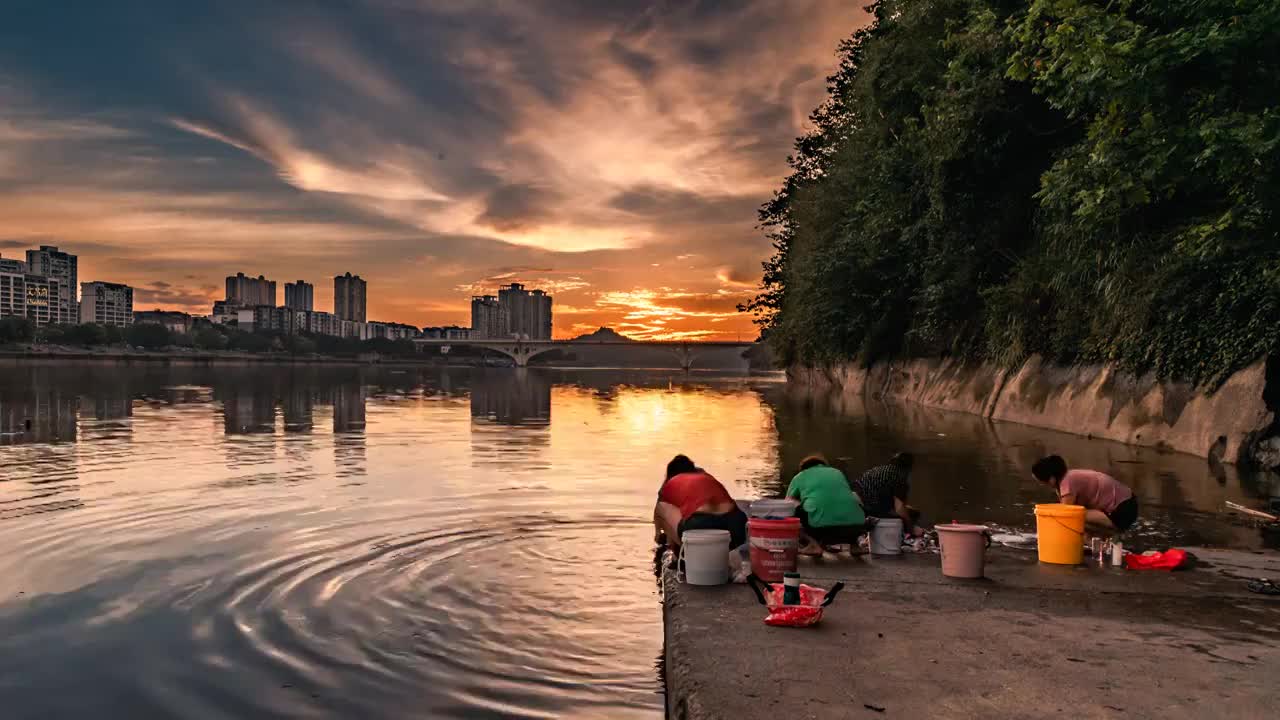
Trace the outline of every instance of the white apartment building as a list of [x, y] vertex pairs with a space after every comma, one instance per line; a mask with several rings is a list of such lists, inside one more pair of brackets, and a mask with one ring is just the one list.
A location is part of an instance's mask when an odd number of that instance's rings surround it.
[[21, 261], [0, 257], [0, 317], [9, 316], [26, 316], [25, 298], [26, 294], [25, 278], [26, 272], [26, 264]]
[[[36, 326], [64, 323], [63, 313], [66, 306], [62, 299], [72, 294], [59, 279], [49, 277], [28, 272], [23, 277], [25, 287], [23, 296], [26, 317]], [[71, 318], [69, 322], [74, 322], [76, 318]]]
[[27, 272], [57, 281], [60, 289], [54, 304], [47, 311], [41, 310], [36, 314], [49, 317], [45, 322], [72, 324], [77, 323], [79, 315], [77, 308], [76, 291], [78, 287], [78, 259], [76, 255], [61, 251], [55, 246], [40, 246], [39, 250], [27, 250], [26, 255]]
[[133, 307], [133, 289], [128, 285], [97, 281], [82, 283], [81, 288], [80, 311], [80, 322], [124, 327], [132, 324], [134, 320]]

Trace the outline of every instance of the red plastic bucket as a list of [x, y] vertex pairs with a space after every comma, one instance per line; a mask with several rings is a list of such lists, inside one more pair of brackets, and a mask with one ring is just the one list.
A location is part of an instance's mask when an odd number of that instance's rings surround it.
[[759, 578], [767, 582], [781, 582], [784, 573], [796, 571], [801, 521], [793, 517], [779, 520], [772, 520], [760, 518], [750, 518], [748, 522], [750, 559], [752, 571]]

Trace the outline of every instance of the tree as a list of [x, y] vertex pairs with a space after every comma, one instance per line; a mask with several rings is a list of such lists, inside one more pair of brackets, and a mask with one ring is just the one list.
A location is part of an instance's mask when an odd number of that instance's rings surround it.
[[228, 336], [228, 349], [254, 353], [271, 351], [273, 339], [270, 335], [259, 333], [236, 330]]
[[309, 355], [316, 352], [317, 345], [311, 338], [296, 334], [288, 337], [287, 349], [291, 354], [298, 355]]
[[124, 334], [127, 342], [131, 345], [147, 349], [159, 349], [169, 346], [172, 342], [172, 336], [169, 330], [162, 325], [153, 323], [137, 323], [127, 327]]
[[67, 327], [64, 334], [64, 341], [71, 344], [86, 346], [95, 346], [105, 344], [106, 340], [106, 332], [104, 326], [93, 323], [84, 323]]
[[206, 325], [199, 328], [193, 333], [193, 339], [196, 348], [207, 350], [221, 350], [226, 348], [228, 344], [227, 336], [215, 326]]
[[1014, 364], [1035, 352], [1061, 362], [1103, 361], [1211, 384], [1280, 344], [1280, 229], [1273, 207], [1280, 176], [1280, 113], [1274, 99], [1280, 89], [1280, 4], [1225, 1], [1004, 0], [882, 0], [871, 7], [876, 21], [839, 46], [839, 68], [828, 81], [829, 99], [810, 116], [814, 130], [797, 140], [788, 178], [759, 216], [777, 251], [765, 264], [761, 293], [742, 309], [753, 312], [781, 362], [815, 364], [889, 356], [952, 355]]
[[49, 324], [36, 328], [36, 339], [47, 344], [62, 344], [67, 342], [67, 337], [68, 331], [71, 326], [60, 324]]
[[35, 328], [31, 321], [24, 317], [0, 317], [0, 344], [19, 343], [31, 342], [35, 337]]

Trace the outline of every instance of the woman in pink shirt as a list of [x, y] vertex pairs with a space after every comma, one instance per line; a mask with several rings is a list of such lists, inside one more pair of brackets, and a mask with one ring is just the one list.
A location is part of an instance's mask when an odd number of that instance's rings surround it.
[[1037, 480], [1050, 486], [1057, 492], [1061, 503], [1079, 505], [1087, 509], [1086, 519], [1088, 523], [1121, 531], [1128, 529], [1136, 520], [1138, 515], [1138, 502], [1130, 488], [1109, 475], [1094, 470], [1078, 469], [1069, 469], [1061, 456], [1052, 455], [1040, 459], [1032, 466], [1032, 473]]

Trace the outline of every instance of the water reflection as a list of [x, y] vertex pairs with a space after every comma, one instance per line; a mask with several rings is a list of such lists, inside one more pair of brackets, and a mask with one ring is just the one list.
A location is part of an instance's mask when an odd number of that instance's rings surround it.
[[551, 420], [551, 378], [544, 373], [530, 372], [526, 369], [517, 369], [511, 372], [496, 373], [486, 376], [485, 381], [471, 387], [470, 401], [471, 417], [476, 420], [504, 425], [548, 425]]
[[[782, 467], [792, 471], [805, 454], [816, 451], [838, 459], [846, 473], [855, 475], [875, 464], [886, 462], [895, 451], [910, 450], [916, 457], [911, 500], [934, 521], [995, 522], [1017, 527], [1031, 527], [1033, 504], [1052, 501], [1051, 493], [1030, 478], [1029, 467], [1038, 458], [1051, 453], [1062, 454], [1073, 466], [1103, 469], [1135, 489], [1144, 510], [1134, 539], [1154, 545], [1187, 544], [1257, 546], [1257, 531], [1231, 524], [1222, 511], [1226, 500], [1250, 504], [1262, 497], [1267, 475], [1239, 471], [1235, 466], [1212, 465], [1202, 458], [1106, 442], [1009, 423], [992, 422], [977, 416], [937, 411], [914, 405], [888, 405], [855, 397], [803, 392], [793, 388], [775, 399]], [[761, 487], [762, 492], [781, 493], [785, 471], [777, 484]]]
[[291, 433], [310, 433], [314, 427], [314, 408], [318, 399], [318, 395], [314, 386], [299, 381], [295, 378], [291, 378], [284, 391], [283, 406], [284, 430]]
[[365, 389], [361, 384], [345, 383], [333, 387], [333, 430], [335, 434], [363, 431], [366, 425], [366, 400]]
[[741, 496], [780, 493], [802, 455], [821, 450], [855, 474], [905, 448], [919, 457], [912, 500], [933, 518], [1031, 524], [1030, 505], [1047, 498], [1026, 472], [1034, 458], [1053, 450], [1080, 464], [1110, 469], [1139, 490], [1151, 541], [1257, 545], [1257, 530], [1224, 522], [1219, 510], [1225, 498], [1255, 504], [1278, 486], [1204, 461], [910, 407], [890, 407], [789, 389], [775, 378], [721, 377], [660, 372], [308, 367], [212, 368], [189, 367], [17, 366], [0, 375], [0, 659], [0, 694], [6, 718], [89, 717], [106, 705], [122, 717], [658, 717], [663, 709], [653, 660], [661, 655], [661, 626], [648, 515], [666, 458], [687, 451]]
[[26, 373], [22, 383], [9, 382], [1, 384], [0, 397], [0, 444], [71, 442], [76, 441], [79, 397], [77, 388], [60, 385], [50, 386], [43, 373]]

